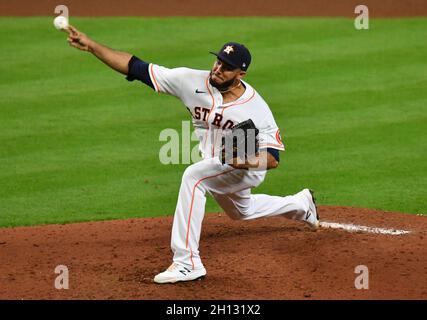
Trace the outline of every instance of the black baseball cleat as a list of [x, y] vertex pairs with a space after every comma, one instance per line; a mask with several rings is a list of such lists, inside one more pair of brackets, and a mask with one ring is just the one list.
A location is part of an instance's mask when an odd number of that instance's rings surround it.
[[309, 208], [306, 215], [304, 222], [306, 222], [310, 228], [310, 229], [315, 230], [317, 230], [320, 226], [319, 217], [315, 200], [314, 193], [311, 189], [304, 189], [303, 191], [305, 195], [309, 201]]

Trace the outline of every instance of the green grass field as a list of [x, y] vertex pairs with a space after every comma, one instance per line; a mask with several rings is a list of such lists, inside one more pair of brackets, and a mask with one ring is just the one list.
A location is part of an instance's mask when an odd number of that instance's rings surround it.
[[[131, 52], [147, 61], [171, 67], [180, 66], [209, 69], [214, 59], [207, 51], [216, 50], [227, 40], [244, 42], [251, 50], [254, 59], [246, 78], [270, 104], [288, 150], [281, 154], [281, 167], [270, 172], [266, 180], [255, 192], [282, 195], [293, 193], [307, 186], [316, 190], [319, 204], [346, 205], [412, 213], [426, 213], [427, 167], [426, 161], [427, 87], [427, 18], [370, 20], [370, 30], [355, 31], [352, 19], [266, 18], [175, 18], [171, 19], [123, 18], [72, 18], [70, 22], [95, 39], [114, 48]], [[155, 92], [138, 82], [130, 83], [90, 55], [68, 47], [65, 33], [56, 31], [52, 24], [53, 17], [41, 18], [0, 18], [0, 227], [10, 226], [164, 215], [173, 214], [182, 173], [187, 165], [162, 165], [159, 161], [159, 132], [165, 128], [181, 129], [181, 120], [189, 120], [187, 109], [178, 100]], [[221, 210], [213, 201], [208, 200], [207, 211]]]

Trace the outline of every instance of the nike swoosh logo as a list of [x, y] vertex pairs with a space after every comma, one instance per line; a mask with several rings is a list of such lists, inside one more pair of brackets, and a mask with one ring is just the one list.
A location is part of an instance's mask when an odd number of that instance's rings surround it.
[[207, 93], [203, 91], [199, 91], [197, 88], [195, 92], [196, 93]]
[[308, 212], [306, 215], [306, 220], [309, 220], [307, 219], [311, 216], [311, 212]]

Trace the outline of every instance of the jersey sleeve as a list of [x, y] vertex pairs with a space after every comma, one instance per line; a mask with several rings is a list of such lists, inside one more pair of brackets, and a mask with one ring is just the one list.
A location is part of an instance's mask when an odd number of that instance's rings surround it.
[[135, 56], [132, 56], [128, 64], [128, 74], [126, 78], [129, 81], [139, 80], [147, 85], [151, 88], [154, 89], [154, 85], [151, 80], [149, 73], [149, 63], [146, 62], [142, 60]]
[[277, 126], [272, 115], [270, 114], [264, 119], [259, 128], [259, 149], [274, 149], [282, 151], [286, 149], [282, 141], [279, 128]]
[[178, 68], [174, 68], [170, 69], [165, 67], [150, 63], [149, 68], [149, 74], [155, 90], [160, 93], [164, 93], [175, 96], [181, 99], [182, 93], [182, 85], [183, 81], [189, 73], [190, 69], [182, 67]]

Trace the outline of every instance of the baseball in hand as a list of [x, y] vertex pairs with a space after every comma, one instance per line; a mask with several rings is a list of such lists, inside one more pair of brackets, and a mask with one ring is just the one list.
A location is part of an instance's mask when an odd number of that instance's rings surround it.
[[60, 30], [65, 29], [68, 27], [68, 18], [65, 17], [60, 15], [61, 16], [57, 16], [54, 20], [53, 23], [56, 29]]

